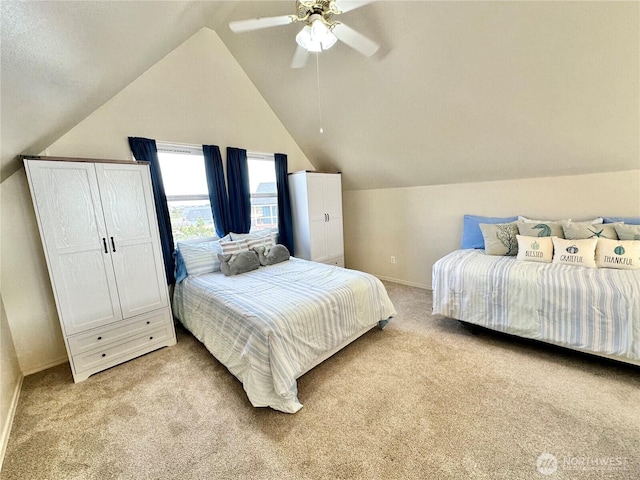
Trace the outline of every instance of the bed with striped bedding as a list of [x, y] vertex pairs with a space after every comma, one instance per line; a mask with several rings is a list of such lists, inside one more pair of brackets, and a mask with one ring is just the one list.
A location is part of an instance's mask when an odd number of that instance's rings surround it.
[[383, 285], [377, 278], [365, 273], [299, 259], [292, 257], [290, 260], [236, 276], [225, 276], [220, 272], [188, 277], [176, 286], [173, 299], [174, 314], [189, 331], [234, 375], [240, 380], [252, 405], [256, 407], [267, 406], [288, 413], [296, 413], [302, 406], [297, 397], [296, 379], [321, 361], [375, 326], [383, 327], [396, 312]]
[[507, 333], [547, 342], [640, 365], [640, 270], [593, 269], [568, 265], [519, 261], [515, 257], [486, 255], [483, 250], [466, 249], [455, 251], [438, 260], [433, 267], [433, 313]]

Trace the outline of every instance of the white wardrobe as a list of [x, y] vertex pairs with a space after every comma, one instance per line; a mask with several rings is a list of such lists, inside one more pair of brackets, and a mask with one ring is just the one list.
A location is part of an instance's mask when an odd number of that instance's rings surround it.
[[324, 173], [308, 171], [301, 171], [290, 174], [288, 178], [291, 200], [292, 216], [294, 231], [294, 255], [300, 258], [344, 267], [344, 256], [341, 173]]
[[58, 313], [75, 383], [84, 380], [93, 374], [161, 347], [175, 344], [176, 340], [159, 237], [148, 164], [116, 161], [104, 162], [24, 158], [25, 165]]

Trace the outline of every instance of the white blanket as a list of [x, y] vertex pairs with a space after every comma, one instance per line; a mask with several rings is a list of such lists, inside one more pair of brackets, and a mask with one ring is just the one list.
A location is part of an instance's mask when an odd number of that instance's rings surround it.
[[175, 315], [197, 339], [242, 382], [252, 406], [268, 406], [284, 412], [294, 413], [302, 407], [297, 397], [296, 378], [316, 363], [317, 359], [396, 313], [384, 287], [377, 278], [362, 272], [292, 258], [287, 261], [240, 275], [226, 277], [221, 272], [189, 277], [175, 287], [173, 307]]
[[513, 334], [585, 351], [601, 354], [636, 363], [640, 360], [640, 270], [592, 269], [578, 266], [520, 261], [513, 257], [487, 255], [481, 250], [466, 249], [454, 251], [436, 262], [433, 267], [433, 313]]

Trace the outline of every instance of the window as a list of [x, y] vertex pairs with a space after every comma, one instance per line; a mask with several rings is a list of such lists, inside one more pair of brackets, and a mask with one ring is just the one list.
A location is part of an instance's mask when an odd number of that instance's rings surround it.
[[277, 231], [278, 225], [278, 215], [277, 192], [274, 155], [262, 154], [251, 152], [247, 152], [251, 202], [251, 231], [266, 230], [270, 230]]
[[202, 147], [195, 145], [185, 145], [157, 142], [158, 155], [167, 201], [174, 240], [176, 242], [183, 240], [211, 236], [216, 236], [208, 192]]

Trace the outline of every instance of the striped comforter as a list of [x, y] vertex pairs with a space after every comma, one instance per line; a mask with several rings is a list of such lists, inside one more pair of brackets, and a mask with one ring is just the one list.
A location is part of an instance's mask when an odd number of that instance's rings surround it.
[[268, 406], [287, 413], [296, 413], [302, 406], [297, 397], [296, 378], [314, 365], [318, 358], [361, 334], [396, 313], [384, 287], [378, 279], [365, 273], [292, 258], [288, 261], [236, 276], [224, 276], [221, 272], [189, 277], [175, 287], [173, 307], [174, 313], [188, 330], [205, 345], [207, 349], [241, 381], [253, 407]]
[[438, 260], [433, 267], [433, 313], [484, 326], [492, 329], [568, 347], [611, 356], [637, 364], [640, 359], [640, 270], [593, 269], [571, 266], [519, 261], [514, 257], [489, 256], [480, 250], [457, 250]]

